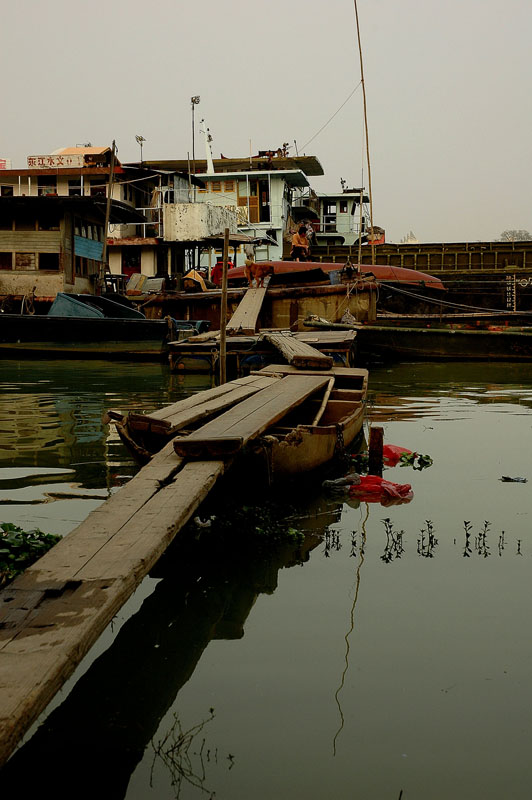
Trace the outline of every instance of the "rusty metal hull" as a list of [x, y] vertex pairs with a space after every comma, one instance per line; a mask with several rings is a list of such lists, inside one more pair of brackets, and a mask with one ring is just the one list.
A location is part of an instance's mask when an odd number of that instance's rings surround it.
[[375, 326], [361, 326], [358, 332], [357, 341], [357, 353], [359, 358], [367, 362], [378, 360], [435, 360], [476, 361], [486, 360], [509, 361], [532, 361], [532, 328], [521, 330], [477, 330], [446, 328], [426, 328]]

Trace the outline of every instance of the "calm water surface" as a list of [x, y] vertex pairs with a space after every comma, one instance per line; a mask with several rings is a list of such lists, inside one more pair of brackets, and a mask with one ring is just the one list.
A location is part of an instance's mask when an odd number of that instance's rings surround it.
[[[167, 560], [146, 579], [106, 632], [0, 776], [0, 786], [23, 788], [30, 774], [38, 776], [40, 790], [57, 788], [60, 773], [82, 775], [86, 794], [114, 798], [316, 798], [420, 798], [529, 798], [532, 779], [530, 757], [532, 644], [528, 631], [532, 567], [530, 450], [532, 435], [532, 367], [495, 364], [405, 365], [371, 370], [369, 419], [385, 428], [385, 440], [433, 457], [433, 467], [420, 471], [398, 467], [385, 471], [387, 479], [413, 485], [413, 501], [390, 507], [331, 499], [312, 489], [298, 497], [295, 525], [310, 532], [305, 548], [277, 552], [274, 559], [232, 551], [213, 563], [188, 564]], [[208, 386], [208, 378], [176, 378], [159, 366], [4, 362], [0, 379], [0, 518], [65, 533], [136, 469], [116, 438], [100, 421], [108, 407], [149, 409]], [[529, 483], [502, 483], [501, 476], [528, 477]], [[247, 502], [235, 485], [235, 505]]]

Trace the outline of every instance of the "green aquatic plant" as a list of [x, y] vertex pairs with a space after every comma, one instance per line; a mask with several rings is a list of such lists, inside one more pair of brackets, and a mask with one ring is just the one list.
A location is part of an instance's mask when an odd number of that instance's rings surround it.
[[433, 460], [429, 455], [425, 455], [414, 453], [403, 453], [400, 458], [398, 463], [400, 467], [410, 466], [415, 470], [422, 470], [425, 468], [429, 467], [433, 464]]
[[26, 531], [11, 523], [0, 523], [0, 588], [6, 585], [43, 555], [62, 538], [57, 535], [44, 533], [38, 529]]
[[[171, 785], [174, 790], [176, 799], [180, 797], [182, 784], [187, 784], [214, 798], [215, 793], [204, 785], [207, 778], [206, 769], [208, 762], [218, 763], [218, 749], [212, 751], [206, 747], [206, 738], [199, 739], [205, 726], [215, 718], [214, 709], [210, 708], [208, 718], [202, 720], [185, 731], [177, 714], [174, 713], [174, 723], [160, 741], [152, 743], [154, 755], [150, 776], [150, 786], [154, 787], [154, 774], [157, 758], [161, 761], [170, 773]], [[229, 770], [233, 768], [235, 758], [232, 754], [228, 754], [226, 758]], [[194, 744], [198, 749], [191, 749]]]
[[194, 532], [195, 538], [199, 539], [205, 543], [213, 541], [242, 544], [258, 548], [289, 543], [298, 544], [304, 540], [304, 534], [292, 525], [286, 515], [286, 509], [273, 503], [265, 503], [261, 506], [250, 506], [244, 505], [239, 508], [232, 507], [220, 502], [215, 509], [215, 513], [205, 518], [205, 514], [195, 517], [189, 524]]

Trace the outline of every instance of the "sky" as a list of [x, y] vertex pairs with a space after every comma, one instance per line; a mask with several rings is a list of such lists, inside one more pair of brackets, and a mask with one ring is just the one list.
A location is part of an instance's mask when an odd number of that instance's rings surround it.
[[[0, 102], [0, 157], [11, 158], [14, 167], [25, 166], [27, 157], [90, 141], [94, 145], [117, 143], [120, 161], [138, 161], [140, 152], [134, 135], [144, 136], [144, 159], [185, 158], [192, 149], [191, 96], [200, 95], [195, 123], [204, 117], [212, 135], [214, 156], [240, 157], [279, 146], [288, 141], [291, 151], [318, 156], [326, 175], [310, 180], [317, 191], [341, 191], [341, 177], [352, 187], [369, 186], [364, 138], [363, 99], [354, 0], [142, 0], [91, 0], [90, 4], [71, 0], [20, 0], [2, 5], [0, 67], [3, 78]], [[532, 229], [532, 68], [530, 64], [532, 0], [358, 0], [367, 108], [374, 224], [385, 228], [387, 240], [398, 242], [411, 231], [423, 242], [494, 240], [506, 229]], [[203, 157], [203, 138], [196, 131], [195, 154]]]

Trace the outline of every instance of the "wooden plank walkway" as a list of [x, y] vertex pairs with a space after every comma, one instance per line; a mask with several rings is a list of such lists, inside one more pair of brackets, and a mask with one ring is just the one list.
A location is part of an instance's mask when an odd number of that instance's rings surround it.
[[[179, 530], [190, 518], [230, 462], [230, 454], [224, 458], [186, 462], [175, 453], [173, 440], [167, 444], [140, 472], [46, 554], [0, 593], [0, 767], [9, 757], [23, 735], [44, 709], [115, 615], [166, 549]], [[199, 430], [226, 441], [232, 436], [243, 442], [262, 432], [313, 393], [326, 385], [328, 376], [295, 374], [285, 377], [258, 375], [234, 383], [231, 392], [266, 386]], [[157, 420], [175, 420], [180, 414], [193, 412], [193, 403], [185, 400], [180, 407], [166, 410], [170, 415]], [[204, 403], [196, 396], [190, 400], [206, 406], [229, 393], [211, 390], [208, 401]]]
[[277, 382], [278, 378], [273, 378], [268, 376], [250, 375], [201, 392], [148, 414], [129, 413], [127, 417], [127, 424], [133, 430], [146, 431], [163, 434], [170, 436], [182, 428], [221, 412]]
[[258, 394], [244, 401], [200, 428], [189, 436], [173, 440], [175, 451], [183, 457], [206, 459], [222, 457], [235, 454], [251, 439], [258, 436], [309, 397], [327, 384], [328, 376], [315, 375], [289, 375]]
[[185, 464], [176, 456], [170, 443], [130, 481], [22, 575], [0, 593], [0, 766], [6, 761], [27, 729], [44, 709], [114, 616], [155, 563], [210, 490], [225, 469], [222, 461], [197, 462]]
[[227, 325], [226, 329], [227, 335], [238, 334], [253, 335], [257, 329], [258, 319], [267, 290], [267, 287], [259, 288], [248, 288], [238, 306]]
[[293, 336], [280, 333], [264, 333], [264, 338], [274, 346], [290, 364], [297, 367], [319, 369], [330, 369], [333, 364], [333, 358], [322, 353], [307, 343]]

